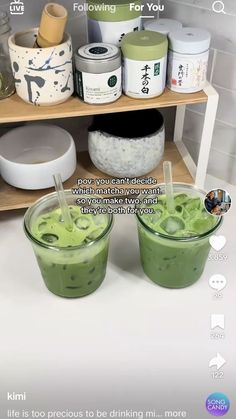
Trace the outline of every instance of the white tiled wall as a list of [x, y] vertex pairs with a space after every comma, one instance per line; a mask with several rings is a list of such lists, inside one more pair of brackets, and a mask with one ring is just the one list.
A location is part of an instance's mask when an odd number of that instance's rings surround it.
[[[225, 13], [213, 13], [212, 8], [213, 0], [161, 0], [165, 7], [165, 12], [159, 17], [169, 17], [178, 19], [186, 26], [196, 26], [208, 29], [212, 35], [211, 51], [209, 63], [208, 77], [220, 95], [219, 105], [208, 169], [208, 172], [233, 184], [236, 184], [236, 28], [236, 0], [224, 0], [225, 9]], [[184, 141], [195, 161], [197, 160], [199, 145], [203, 122], [204, 105], [189, 106], [186, 114], [184, 134]]]
[[[176, 3], [184, 5], [193, 6], [196, 8], [199, 8], [205, 10], [209, 10], [211, 11], [213, 6], [214, 0], [167, 0], [170, 2]], [[235, 0], [223, 0], [224, 6], [224, 12], [229, 15], [233, 15], [236, 16], [236, 4]], [[222, 8], [223, 7], [219, 4], [215, 4], [215, 9], [219, 12]], [[164, 4], [165, 2], [165, 0], [164, 0]]]

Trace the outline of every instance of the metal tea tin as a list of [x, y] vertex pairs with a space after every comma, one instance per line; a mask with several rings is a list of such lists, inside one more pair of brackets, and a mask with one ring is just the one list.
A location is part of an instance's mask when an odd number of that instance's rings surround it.
[[119, 49], [114, 45], [103, 43], [93, 43], [80, 47], [75, 54], [75, 81], [76, 91], [80, 99], [89, 104], [102, 104], [114, 102], [121, 96], [122, 90], [121, 65], [121, 54]]

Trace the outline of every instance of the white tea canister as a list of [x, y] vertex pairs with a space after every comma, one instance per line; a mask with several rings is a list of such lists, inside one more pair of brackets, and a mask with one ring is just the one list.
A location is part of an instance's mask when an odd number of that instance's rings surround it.
[[64, 33], [64, 40], [60, 45], [44, 48], [33, 48], [38, 31], [38, 29], [32, 29], [26, 32], [15, 33], [9, 38], [8, 42], [12, 68], [15, 80], [16, 92], [23, 100], [37, 106], [49, 106], [58, 104], [67, 100], [73, 93], [74, 89], [72, 61], [72, 45], [70, 35]]
[[123, 39], [121, 43], [121, 47], [124, 58], [123, 59], [123, 90], [126, 95], [135, 98], [150, 98], [158, 96], [162, 94], [165, 88], [166, 80], [166, 73], [167, 57], [168, 41], [166, 35], [151, 31], [141, 31], [127, 34]]
[[121, 96], [122, 90], [121, 67], [121, 56], [120, 49], [114, 45], [103, 43], [93, 43], [80, 47], [75, 54], [75, 85], [76, 91], [81, 100], [90, 104], [102, 104], [114, 102]]
[[87, 14], [88, 18], [88, 37], [90, 43], [99, 42], [103, 42], [113, 44], [119, 46], [120, 43], [124, 35], [130, 32], [141, 30], [142, 0], [135, 0], [131, 1], [125, 0], [88, 0], [87, 6], [88, 10]]
[[186, 27], [174, 32], [169, 33], [168, 71], [167, 86], [173, 91], [181, 93], [192, 93], [200, 91], [205, 87], [206, 81], [211, 36], [209, 32], [203, 29]]
[[182, 23], [176, 20], [172, 19], [162, 18], [158, 18], [160, 19], [152, 19], [144, 22], [144, 29], [161, 33], [167, 35], [171, 32], [182, 28]]

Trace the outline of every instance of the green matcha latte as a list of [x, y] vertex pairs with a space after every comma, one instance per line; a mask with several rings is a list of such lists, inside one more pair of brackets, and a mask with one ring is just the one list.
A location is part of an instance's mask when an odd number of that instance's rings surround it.
[[66, 190], [66, 195], [73, 224], [73, 231], [66, 231], [61, 212], [58, 206], [57, 197], [55, 193], [46, 196], [34, 204], [26, 213], [24, 226], [26, 234], [32, 243], [42, 276], [47, 287], [50, 291], [57, 295], [65, 297], [81, 297], [93, 292], [101, 285], [106, 273], [107, 258], [108, 254], [109, 235], [112, 225], [112, 217], [108, 215], [99, 215], [83, 214], [81, 207], [74, 205], [73, 200], [74, 199], [70, 192]]
[[[166, 197], [164, 193], [164, 186], [160, 184], [163, 194], [158, 197], [158, 203], [149, 205], [154, 210], [154, 214], [137, 215], [138, 223], [138, 229], [141, 261], [144, 271], [149, 278], [156, 283], [162, 286], [170, 288], [181, 288], [191, 285], [199, 279], [204, 269], [205, 265], [210, 249], [209, 238], [220, 225], [222, 221], [220, 217], [216, 217], [207, 213], [204, 207], [203, 201], [205, 193], [188, 184], [174, 184], [175, 196], [174, 194], [175, 209], [173, 214], [169, 214], [167, 210]], [[142, 207], [146, 205], [141, 204]]]

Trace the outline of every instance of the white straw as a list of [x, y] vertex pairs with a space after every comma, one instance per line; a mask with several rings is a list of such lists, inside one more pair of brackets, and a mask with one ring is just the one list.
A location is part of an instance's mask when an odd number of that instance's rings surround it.
[[164, 177], [165, 187], [166, 196], [167, 204], [167, 209], [170, 214], [173, 214], [175, 211], [174, 194], [173, 190], [172, 171], [172, 165], [170, 161], [164, 161], [163, 166]]
[[60, 174], [55, 174], [57, 175], [53, 175], [55, 186], [56, 191], [57, 193], [58, 199], [62, 214], [62, 217], [65, 224], [65, 228], [69, 231], [72, 231], [73, 229], [73, 224], [69, 209], [67, 204], [63, 187], [62, 180]]

